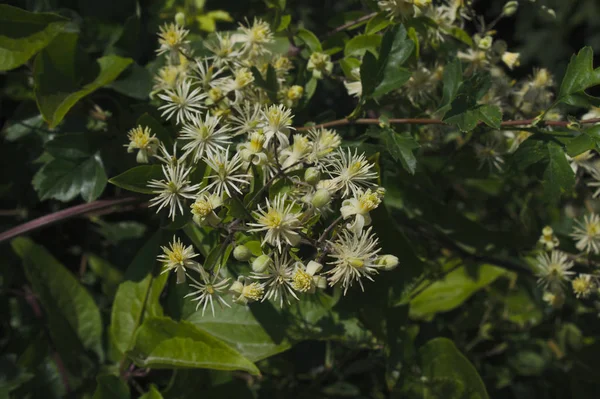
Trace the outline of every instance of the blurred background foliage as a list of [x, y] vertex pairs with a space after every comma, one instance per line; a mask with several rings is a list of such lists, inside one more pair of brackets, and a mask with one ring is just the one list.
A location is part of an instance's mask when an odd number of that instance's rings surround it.
[[[290, 397], [565, 398], [595, 398], [599, 388], [600, 325], [596, 309], [575, 302], [552, 314], [542, 301], [533, 278], [486, 264], [486, 258], [422, 261], [436, 244], [393, 204], [418, 204], [424, 212], [422, 218], [436, 224], [461, 225], [460, 239], [482, 249], [491, 243], [515, 253], [534, 244], [540, 221], [532, 220], [529, 231], [501, 234], [483, 229], [454, 207], [455, 199], [439, 187], [440, 197], [431, 197], [428, 177], [422, 173], [411, 176], [401, 170], [385, 175], [391, 201], [373, 217], [384, 246], [402, 253], [402, 265], [390, 279], [381, 279], [368, 287], [368, 295], [350, 295], [343, 299], [325, 295], [283, 314], [267, 306], [226, 310], [213, 319], [202, 318], [181, 301], [183, 287], [149, 275], [159, 245], [169, 239], [169, 232], [160, 233], [159, 222], [137, 199], [61, 222], [11, 242], [2, 242], [0, 295], [1, 319], [0, 397], [29, 398], [130, 398], [145, 394], [144, 398], [237, 397]], [[3, 3], [34, 12], [52, 12], [65, 17], [61, 31], [52, 33], [50, 44], [23, 65], [0, 73], [0, 125], [2, 129], [0, 199], [0, 230], [4, 230], [73, 205], [127, 195], [106, 180], [135, 165], [123, 148], [126, 132], [145, 114], [157, 117], [155, 108], [148, 100], [157, 63], [154, 52], [158, 26], [184, 10], [197, 38], [218, 29], [235, 29], [238, 21], [275, 13], [275, 0], [249, 1], [12, 0]], [[595, 0], [540, 0], [535, 4], [523, 0], [516, 18], [501, 20], [496, 33], [523, 57], [516, 75], [528, 76], [533, 67], [543, 66], [562, 77], [570, 56], [587, 44], [600, 53], [600, 4]], [[150, 295], [145, 315], [186, 320], [256, 362], [260, 372], [233, 371], [156, 367], [147, 353], [156, 350], [132, 341], [140, 300]], [[287, 2], [292, 21], [323, 38], [330, 30], [373, 9], [374, 1], [310, 0]], [[340, 82], [324, 80], [298, 119], [317, 121], [344, 117], [355, 107]], [[493, 185], [479, 185], [473, 177], [472, 201], [482, 201], [492, 214], [510, 195], [485, 200]], [[0, 38], [27, 35], [30, 26], [0, 14]], [[504, 1], [474, 1], [478, 13], [491, 18], [499, 13]], [[196, 339], [185, 331], [178, 331], [168, 351], [177, 352], [177, 339]], [[556, 10], [555, 20], [540, 12], [539, 3]], [[123, 364], [127, 349], [137, 360], [138, 366]], [[425, 162], [431, 170], [442, 164], [433, 157]], [[353, 126], [342, 134], [351, 141], [357, 133]], [[385, 158], [382, 169], [394, 171], [391, 160]], [[159, 295], [163, 284], [168, 284], [167, 294]], [[147, 335], [159, 334], [148, 325]]]

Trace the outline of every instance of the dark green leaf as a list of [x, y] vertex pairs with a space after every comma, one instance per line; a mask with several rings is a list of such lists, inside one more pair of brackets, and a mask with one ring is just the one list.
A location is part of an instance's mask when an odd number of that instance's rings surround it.
[[130, 394], [129, 389], [127, 385], [123, 380], [114, 375], [102, 375], [97, 378], [97, 386], [92, 399], [130, 399]]
[[450, 104], [452, 103], [458, 94], [463, 80], [462, 66], [459, 59], [456, 59], [445, 66], [443, 76], [443, 96], [439, 107], [438, 112], [442, 113], [442, 116], [451, 108]]
[[371, 95], [380, 81], [378, 77], [378, 66], [376, 57], [370, 53], [366, 53], [363, 58], [362, 63], [360, 67], [360, 74], [362, 89], [362, 97], [367, 97]]
[[303, 28], [299, 28], [296, 35], [304, 42], [311, 52], [323, 52], [322, 46], [319, 40], [315, 34], [308, 30]]
[[94, 200], [99, 197], [107, 183], [107, 179], [102, 162], [98, 154], [86, 159], [80, 159], [74, 160], [58, 158], [50, 161], [39, 170], [34, 177], [32, 183], [41, 200], [53, 198], [65, 202], [71, 200], [80, 194], [84, 200], [89, 202]]
[[80, 342], [83, 348], [95, 351], [99, 357], [103, 358], [102, 343], [102, 324], [100, 312], [92, 297], [73, 275], [43, 247], [26, 238], [20, 237], [11, 241], [12, 248], [22, 259], [26, 275], [39, 299], [41, 304], [47, 312], [50, 325], [50, 332], [62, 355], [76, 348], [75, 343], [70, 340], [74, 338]]
[[146, 194], [152, 194], [153, 190], [147, 187], [148, 182], [153, 179], [160, 180], [164, 178], [161, 166], [159, 165], [141, 165], [130, 169], [119, 175], [108, 180], [111, 183], [119, 187], [135, 192]]
[[148, 113], [145, 113], [137, 119], [137, 124], [143, 127], [147, 127], [151, 130], [151, 134], [155, 134], [158, 139], [168, 148], [172, 147], [173, 141], [173, 136], [165, 126], [154, 118]]
[[388, 17], [385, 13], [379, 13], [370, 19], [366, 24], [364, 34], [369, 35], [374, 34], [384, 29], [392, 24], [393, 20]]
[[136, 334], [133, 349], [128, 353], [139, 367], [160, 368], [205, 368], [221, 370], [243, 370], [255, 375], [261, 374], [254, 364], [222, 341], [199, 329], [191, 323], [184, 321], [178, 323], [168, 318], [151, 317], [146, 319]]
[[151, 384], [150, 387], [149, 391], [142, 395], [139, 399], [163, 399], [163, 397], [159, 390], [157, 389], [155, 385]]
[[415, 49], [415, 45], [413, 41], [407, 37], [407, 33], [405, 27], [401, 25], [387, 31], [383, 38], [378, 63], [378, 82], [379, 82], [371, 96], [377, 98], [401, 87], [410, 77], [410, 72], [406, 69], [401, 67], [411, 55]]
[[413, 137], [409, 134], [398, 134], [390, 127], [385, 128], [371, 128], [368, 133], [372, 137], [377, 137], [386, 148], [395, 161], [401, 162], [403, 166], [409, 173], [413, 174], [415, 173], [417, 161], [412, 151], [420, 147]]
[[136, 99], [143, 100], [148, 99], [149, 95], [152, 90], [153, 84], [152, 74], [145, 68], [134, 62], [130, 67], [125, 70], [117, 79], [107, 85], [107, 87], [112, 89], [122, 94]]
[[572, 191], [575, 185], [575, 175], [569, 163], [566, 158], [566, 155], [560, 145], [554, 142], [547, 142], [548, 154], [548, 163], [543, 175], [543, 179], [544, 191], [549, 201], [553, 202], [557, 202], [561, 196]]
[[279, 89], [279, 84], [277, 79], [276, 72], [273, 66], [269, 64], [267, 70], [266, 79], [262, 76], [259, 70], [255, 67], [251, 67], [251, 71], [254, 77], [256, 85], [265, 90], [269, 98], [273, 103], [277, 103], [277, 96]]
[[455, 381], [459, 383], [457, 387], [459, 391], [463, 390], [462, 395], [456, 396], [444, 396], [447, 397], [457, 397], [473, 399], [487, 399], [488, 395], [484, 384], [476, 369], [469, 361], [455, 346], [453, 342], [445, 338], [435, 338], [423, 346], [419, 351], [422, 375], [428, 379], [429, 384], [423, 393], [425, 398], [431, 399], [438, 398], [435, 389], [435, 385], [439, 383], [444, 383], [448, 381]]
[[561, 102], [572, 105], [585, 106], [589, 104], [600, 106], [600, 99], [587, 95], [584, 91], [589, 88], [600, 84], [600, 68], [593, 70], [593, 51], [591, 47], [584, 47], [578, 54], [572, 56], [561, 85], [559, 93], [557, 97], [557, 102]]
[[376, 55], [377, 53], [377, 49], [380, 45], [382, 40], [381, 36], [372, 34], [374, 35], [359, 35], [355, 36], [346, 43], [344, 50], [344, 57], [353, 56], [363, 56], [367, 52]]
[[47, 46], [64, 27], [69, 20], [56, 14], [48, 13], [33, 13], [5, 4], [0, 4], [0, 71], [4, 71], [18, 67], [28, 61], [33, 55]]
[[473, 130], [477, 126], [479, 122], [482, 122], [489, 126], [497, 129], [500, 128], [502, 119], [502, 111], [498, 106], [492, 105], [478, 105], [472, 108], [468, 109], [466, 104], [457, 99], [453, 103], [453, 108], [445, 115], [444, 120], [448, 123], [456, 125], [460, 130], [465, 132]]

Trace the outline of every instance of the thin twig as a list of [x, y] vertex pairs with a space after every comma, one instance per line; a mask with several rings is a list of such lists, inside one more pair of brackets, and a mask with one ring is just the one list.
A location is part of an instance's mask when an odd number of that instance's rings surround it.
[[[325, 128], [349, 125], [355, 124], [362, 125], [378, 125], [382, 123], [381, 119], [371, 118], [361, 118], [353, 120], [346, 118], [341, 119], [310, 126], [295, 127], [296, 131], [306, 131], [313, 128]], [[385, 121], [390, 124], [406, 124], [429, 125], [447, 125], [447, 123], [439, 119], [417, 118], [395, 118]], [[536, 119], [526, 119], [524, 120], [511, 120], [503, 121], [500, 125], [504, 127], [517, 126], [527, 126], [534, 123]], [[539, 121], [539, 126], [550, 126], [565, 127], [571, 124], [573, 122], [565, 121]], [[579, 121], [578, 124], [589, 124], [600, 123], [600, 118], [594, 118]]]
[[134, 196], [116, 199], [108, 200], [99, 200], [89, 203], [75, 206], [37, 218], [8, 230], [0, 233], [0, 243], [15, 237], [65, 220], [77, 216], [99, 211], [99, 210], [108, 208], [132, 202], [140, 200]]
[[373, 17], [378, 14], [377, 12], [373, 12], [371, 13], [363, 16], [359, 18], [339, 26], [326, 34], [324, 37], [327, 38], [339, 32], [358, 24], [367, 20]]

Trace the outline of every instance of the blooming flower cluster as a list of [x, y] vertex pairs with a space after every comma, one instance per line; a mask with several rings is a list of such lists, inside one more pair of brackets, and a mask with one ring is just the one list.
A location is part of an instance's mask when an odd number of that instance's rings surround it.
[[[163, 212], [176, 224], [190, 224], [203, 231], [219, 231], [222, 237], [209, 254], [191, 245], [186, 245], [176, 236], [159, 257], [164, 272], [174, 271], [180, 284], [189, 276], [192, 292], [187, 296], [197, 302], [197, 308], [215, 310], [215, 304], [223, 306], [270, 300], [281, 306], [330, 286], [340, 286], [345, 294], [355, 283], [364, 289], [364, 280], [372, 280], [378, 272], [392, 270], [399, 262], [394, 255], [382, 255], [371, 222], [370, 212], [380, 206], [385, 190], [377, 185], [378, 175], [374, 163], [356, 149], [343, 147], [341, 137], [333, 130], [322, 128], [294, 129], [292, 111], [304, 94], [301, 86], [288, 85], [287, 75], [293, 64], [287, 57], [272, 54], [273, 33], [265, 22], [256, 19], [231, 34], [218, 34], [206, 44], [207, 56], [196, 57], [189, 46], [186, 29], [176, 24], [164, 25], [159, 34], [159, 54], [165, 54], [166, 65], [158, 71], [154, 93], [163, 117], [176, 127], [178, 134], [173, 145], [159, 141], [148, 128], [136, 127], [130, 133], [128, 151], [138, 151], [137, 162], [159, 164], [162, 169], [162, 178], [150, 180], [148, 186], [154, 196], [149, 203], [158, 213]], [[329, 56], [312, 54], [308, 68], [319, 79], [332, 71]], [[256, 81], [276, 79], [279, 91], [274, 95]], [[244, 266], [227, 266], [229, 254]]]

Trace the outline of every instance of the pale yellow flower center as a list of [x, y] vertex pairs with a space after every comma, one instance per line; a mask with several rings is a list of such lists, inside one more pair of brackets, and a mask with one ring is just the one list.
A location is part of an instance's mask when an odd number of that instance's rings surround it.
[[352, 257], [353, 258], [349, 258], [347, 261], [349, 265], [355, 268], [360, 268], [364, 267], [364, 261], [358, 258]]
[[359, 205], [360, 209], [364, 212], [368, 212], [376, 208], [380, 204], [381, 200], [377, 194], [373, 193], [369, 190], [359, 198]]
[[590, 291], [592, 287], [591, 280], [587, 279], [583, 277], [579, 277], [572, 281], [572, 287], [575, 294], [584, 296], [588, 294]]
[[280, 226], [283, 220], [283, 214], [275, 209], [269, 209], [267, 213], [263, 216], [260, 218], [259, 222], [269, 228], [276, 228]]
[[590, 236], [594, 236], [599, 234], [600, 230], [600, 225], [597, 223], [590, 223], [586, 226], [587, 228], [587, 234]]
[[192, 204], [192, 213], [199, 216], [204, 217], [205, 217], [213, 211], [213, 207], [212, 206], [208, 201], [204, 200], [199, 200]]
[[183, 265], [185, 259], [184, 250], [183, 246], [182, 245], [178, 243], [174, 243], [171, 250], [166, 252], [169, 260], [171, 263]]
[[130, 136], [130, 140], [134, 143], [135, 147], [140, 148], [144, 148], [149, 145], [150, 137], [150, 133], [148, 129], [144, 131], [140, 125], [131, 131]]
[[262, 287], [257, 283], [252, 283], [244, 286], [242, 290], [242, 295], [246, 298], [257, 301], [261, 299], [263, 295], [264, 291], [263, 287]]
[[300, 269], [297, 269], [294, 274], [292, 278], [292, 284], [293, 288], [297, 290], [302, 292], [306, 292], [310, 290], [312, 286], [313, 282], [312, 276], [306, 272]]

